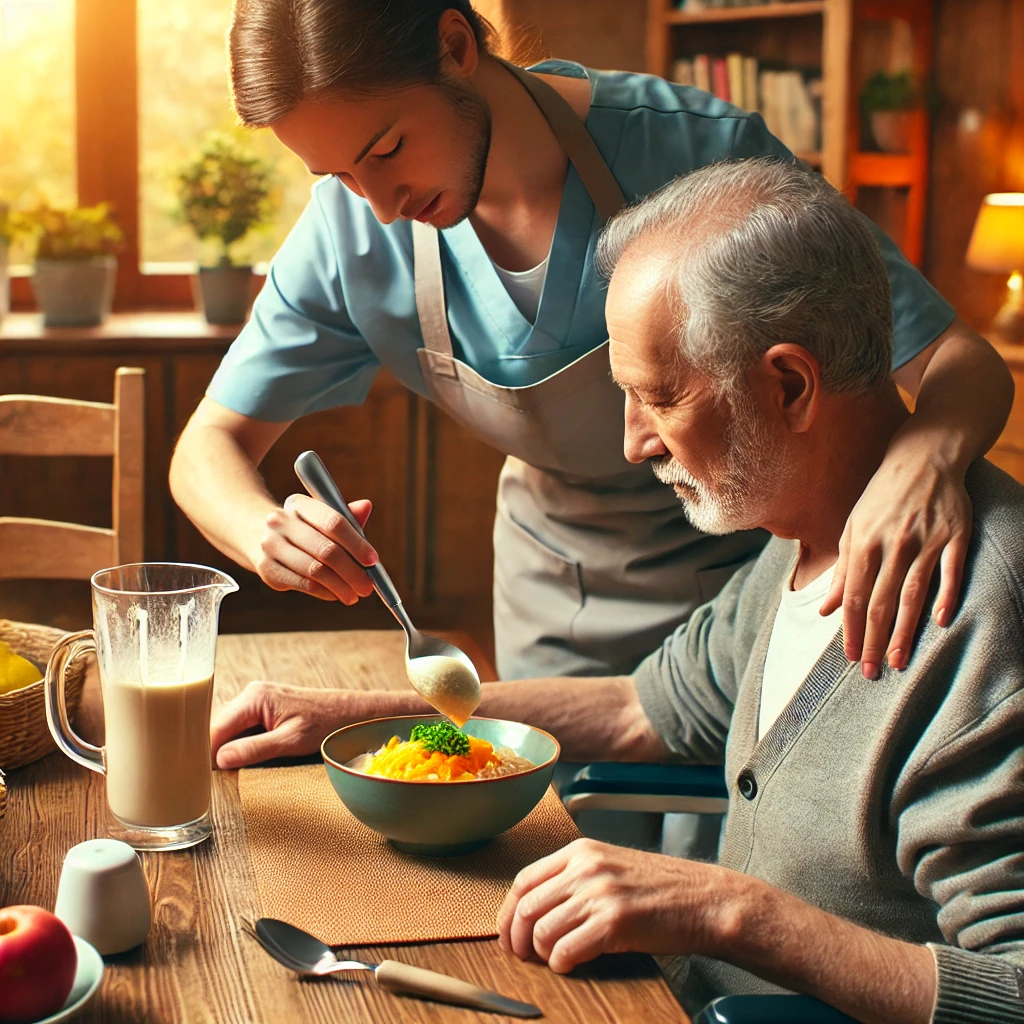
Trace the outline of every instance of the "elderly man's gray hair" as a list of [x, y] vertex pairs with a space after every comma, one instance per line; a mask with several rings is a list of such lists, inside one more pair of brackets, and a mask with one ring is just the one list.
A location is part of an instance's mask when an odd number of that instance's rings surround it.
[[706, 166], [679, 178], [612, 218], [598, 241], [598, 270], [609, 277], [625, 251], [641, 241], [673, 257], [668, 299], [678, 306], [678, 339], [683, 360], [715, 381], [723, 393], [735, 391], [745, 371], [771, 346], [785, 341], [805, 347], [820, 363], [823, 387], [832, 391], [868, 390], [890, 377], [893, 351], [891, 298], [887, 273], [869, 221], [819, 175], [789, 162], [761, 158]]

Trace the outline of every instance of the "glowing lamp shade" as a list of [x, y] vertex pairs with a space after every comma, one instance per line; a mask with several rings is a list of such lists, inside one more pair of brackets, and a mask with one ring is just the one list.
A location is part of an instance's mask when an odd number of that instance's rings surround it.
[[1009, 273], [1024, 267], [1024, 193], [995, 193], [985, 197], [975, 223], [968, 249], [966, 263], [973, 268], [985, 271]]
[[966, 259], [967, 265], [977, 270], [1009, 274], [1007, 299], [993, 322], [993, 331], [1006, 340], [1014, 342], [1024, 341], [1024, 295], [1020, 270], [1024, 267], [1024, 193], [994, 193], [985, 197], [977, 217], [968, 248]]

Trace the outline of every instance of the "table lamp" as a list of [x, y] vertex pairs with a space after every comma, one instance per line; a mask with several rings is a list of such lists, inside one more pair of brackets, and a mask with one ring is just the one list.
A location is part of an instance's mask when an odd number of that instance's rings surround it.
[[1009, 273], [1007, 300], [992, 322], [992, 331], [1005, 341], [1024, 344], [1024, 280], [1020, 271], [1024, 266], [1024, 193], [992, 193], [984, 198], [974, 226], [966, 257], [967, 265], [983, 271]]

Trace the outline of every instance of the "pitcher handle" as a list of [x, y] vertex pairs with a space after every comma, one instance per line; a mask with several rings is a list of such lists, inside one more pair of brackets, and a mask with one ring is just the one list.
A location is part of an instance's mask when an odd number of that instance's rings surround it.
[[51, 653], [46, 669], [45, 686], [45, 710], [49, 730], [58, 747], [69, 757], [83, 766], [105, 775], [105, 763], [102, 749], [83, 740], [72, 729], [67, 713], [65, 691], [67, 667], [76, 659], [84, 654], [97, 652], [93, 630], [84, 630], [61, 638]]

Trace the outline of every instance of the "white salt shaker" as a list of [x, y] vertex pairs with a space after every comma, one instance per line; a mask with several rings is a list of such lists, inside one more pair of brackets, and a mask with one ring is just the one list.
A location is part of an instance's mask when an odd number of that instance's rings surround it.
[[65, 858], [54, 912], [67, 926], [71, 932], [90, 943], [102, 955], [115, 954], [134, 948], [145, 940], [151, 924], [150, 894], [140, 859], [132, 847], [120, 841], [100, 838], [81, 843], [70, 849]]

